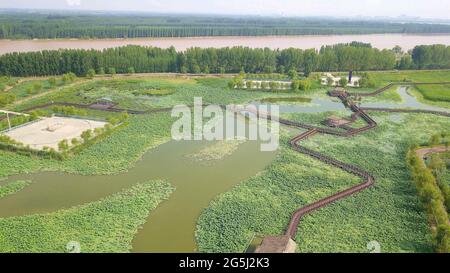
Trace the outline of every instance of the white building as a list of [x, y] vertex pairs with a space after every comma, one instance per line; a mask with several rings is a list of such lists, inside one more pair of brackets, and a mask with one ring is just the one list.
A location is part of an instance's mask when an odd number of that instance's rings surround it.
[[[339, 81], [340, 81], [342, 77], [338, 76], [336, 77], [331, 74], [331, 73], [324, 73], [322, 76], [321, 80], [321, 84], [324, 85], [328, 85], [328, 80], [330, 77], [333, 81], [332, 87], [333, 86], [339, 86]], [[351, 82], [348, 83], [347, 86], [352, 87], [359, 87], [359, 82], [361, 78], [362, 77], [353, 76]]]

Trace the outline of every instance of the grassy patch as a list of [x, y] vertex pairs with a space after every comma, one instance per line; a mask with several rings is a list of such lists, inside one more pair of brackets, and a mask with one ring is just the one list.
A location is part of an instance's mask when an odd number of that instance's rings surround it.
[[31, 183], [31, 181], [25, 180], [21, 180], [19, 181], [11, 182], [5, 185], [1, 186], [0, 187], [0, 198], [2, 198], [8, 195], [14, 194], [15, 193], [21, 190], [27, 186]]
[[376, 84], [377, 88], [385, 86], [390, 83], [395, 82], [442, 82], [450, 80], [450, 70], [438, 70], [434, 71], [400, 71], [378, 72], [369, 72]]
[[188, 154], [187, 157], [192, 160], [198, 162], [205, 164], [212, 162], [210, 161], [215, 161], [220, 160], [232, 154], [236, 151], [240, 144], [244, 143], [246, 140], [223, 140], [225, 141], [220, 141], [206, 147], [197, 152], [192, 154]]
[[131, 248], [131, 242], [139, 227], [144, 224], [150, 211], [154, 209], [173, 192], [174, 188], [164, 181], [155, 181], [136, 185], [132, 188], [95, 202], [52, 213], [0, 219], [0, 252], [67, 252], [66, 246], [70, 241], [80, 242], [81, 252], [128, 252]]
[[303, 97], [271, 97], [269, 98], [264, 98], [259, 101], [262, 103], [276, 103], [280, 102], [295, 103], [309, 103], [313, 100], [311, 98]]
[[1, 76], [0, 79], [0, 92], [6, 90], [7, 88], [15, 86], [18, 82], [19, 80], [20, 79], [15, 77]]
[[415, 88], [423, 95], [425, 99], [433, 101], [443, 101], [450, 102], [450, 85], [420, 85]]
[[408, 87], [408, 92], [412, 95], [417, 98], [418, 101], [422, 103], [440, 107], [449, 108], [450, 108], [450, 102], [448, 101], [438, 101], [430, 100], [426, 99], [423, 95], [417, 88], [418, 87], [410, 87], [409, 89]]
[[[376, 103], [380, 102], [393, 103], [399, 103], [399, 104], [403, 102], [403, 100], [401, 96], [398, 92], [398, 90], [400, 86], [396, 85], [381, 93], [375, 96], [371, 96], [361, 97], [361, 102], [368, 103]], [[348, 88], [350, 92], [357, 93], [366, 93], [374, 91], [373, 89], [368, 89]]]
[[20, 83], [16, 85], [11, 89], [10, 88], [9, 92], [15, 94], [18, 99], [41, 93], [47, 91], [51, 89], [51, 85], [45, 80], [31, 80], [29, 81], [25, 81]]
[[133, 94], [140, 96], [162, 96], [169, 95], [175, 92], [173, 90], [163, 89], [152, 89], [150, 90], [142, 90], [134, 92]]

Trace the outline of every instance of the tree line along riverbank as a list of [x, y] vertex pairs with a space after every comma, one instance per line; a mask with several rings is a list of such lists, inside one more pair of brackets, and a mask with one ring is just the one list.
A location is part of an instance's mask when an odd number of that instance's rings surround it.
[[284, 73], [292, 69], [303, 72], [307, 75], [315, 71], [381, 70], [404, 69], [445, 69], [450, 68], [450, 46], [441, 45], [417, 46], [411, 51], [405, 53], [399, 48], [379, 50], [366, 43], [353, 42], [348, 44], [340, 44], [332, 46], [324, 46], [320, 50], [310, 49], [305, 50], [293, 48], [278, 50], [242, 47], [222, 48], [191, 48], [185, 51], [176, 51], [173, 47], [166, 49], [153, 47], [129, 46], [99, 50], [82, 50], [72, 49], [19, 53], [11, 53], [0, 56], [0, 75], [15, 76], [33, 76], [56, 75], [72, 72], [78, 75], [86, 75], [90, 71], [94, 70], [97, 74], [174, 72], [199, 74], [248, 72], [253, 73]]
[[248, 16], [244, 17], [208, 16], [151, 16], [143, 14], [126, 15], [94, 14], [46, 13], [10, 12], [0, 15], [0, 39], [37, 39], [72, 38], [126, 38], [149, 37], [189, 37], [222, 36], [256, 36], [279, 35], [332, 35], [355, 34], [400, 33], [450, 33], [450, 26], [445, 24], [431, 23], [426, 24], [407, 22], [391, 22], [356, 20], [351, 21], [328, 18], [286, 18], [256, 17]]

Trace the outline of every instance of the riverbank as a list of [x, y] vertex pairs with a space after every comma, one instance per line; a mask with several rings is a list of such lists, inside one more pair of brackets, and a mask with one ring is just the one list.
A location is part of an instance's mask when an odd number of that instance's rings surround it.
[[210, 47], [217, 48], [239, 46], [257, 48], [285, 49], [291, 47], [303, 49], [308, 49], [312, 48], [319, 49], [323, 46], [356, 41], [367, 43], [371, 43], [373, 47], [381, 49], [390, 49], [397, 45], [401, 46], [405, 50], [411, 49], [417, 45], [441, 44], [450, 45], [450, 35], [440, 34], [365, 34], [361, 35], [315, 35], [281, 36], [223, 36], [156, 38], [129, 38], [107, 39], [45, 39], [23, 40], [0, 40], [0, 55], [15, 52], [24, 52], [48, 50], [55, 50], [63, 48], [68, 49], [99, 49], [111, 48], [129, 45], [151, 46], [155, 47], [168, 48], [173, 47], [178, 51], [183, 51], [192, 47], [208, 48]]

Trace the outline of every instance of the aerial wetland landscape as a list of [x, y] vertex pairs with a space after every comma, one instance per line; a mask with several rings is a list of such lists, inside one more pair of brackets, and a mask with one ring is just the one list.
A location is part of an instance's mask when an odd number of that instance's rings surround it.
[[[448, 253], [450, 249], [450, 172], [450, 45], [448, 25], [429, 25], [439, 36], [428, 35], [419, 25], [405, 25], [402, 35], [398, 30], [400, 24], [365, 25], [350, 32], [345, 24], [330, 30], [316, 22], [315, 33], [296, 31], [303, 23], [292, 20], [286, 26], [267, 19], [275, 34], [259, 28], [248, 35], [237, 28], [234, 19], [217, 29], [211, 26], [214, 35], [199, 27], [195, 18], [187, 17], [163, 27], [158, 34], [151, 28], [122, 35], [123, 28], [112, 29], [104, 38], [98, 28], [84, 30], [51, 23], [41, 14], [29, 19], [43, 27], [30, 26], [14, 13], [0, 13], [0, 192], [0, 252], [27, 253], [81, 252], [86, 253], [253, 253], [295, 252], [300, 253], [366, 253], [375, 250], [392, 253]], [[108, 39], [148, 39], [186, 39], [176, 47], [142, 44], [106, 46]], [[197, 111], [204, 115], [198, 120], [189, 118], [183, 129], [190, 128], [185, 139], [174, 138], [174, 125], [181, 121], [181, 113], [193, 114]], [[191, 39], [231, 39], [239, 30], [238, 44], [205, 44], [196, 48]], [[376, 45], [375, 38], [414, 34], [402, 44]], [[228, 133], [230, 121], [233, 129], [225, 139], [197, 139], [198, 130], [206, 136], [209, 129]], [[301, 35], [316, 35], [319, 40], [303, 46], [287, 46]], [[256, 40], [271, 42], [280, 32], [287, 45], [261, 47]], [[92, 23], [105, 18], [86, 19], [68, 15], [68, 20]], [[182, 34], [174, 35], [186, 20], [193, 26]], [[117, 21], [126, 26], [135, 19], [119, 16]], [[278, 141], [276, 149], [263, 150], [268, 141]], [[271, 133], [269, 138], [262, 139], [261, 124]], [[335, 33], [351, 40], [333, 42]], [[81, 44], [57, 49], [69, 41]], [[254, 45], [239, 42], [252, 36]], [[217, 106], [213, 115], [207, 115], [211, 106]], [[42, 47], [36, 43], [61, 43]], [[164, 17], [159, 18], [153, 24], [162, 24]], [[255, 139], [252, 127], [260, 130]], [[239, 127], [246, 129], [239, 135]]]

